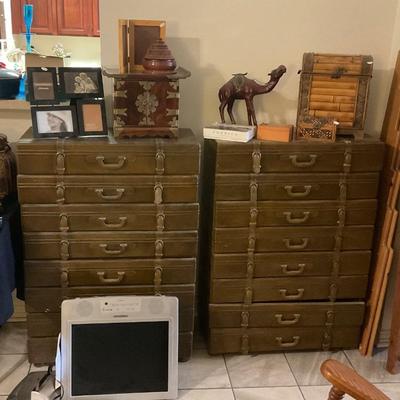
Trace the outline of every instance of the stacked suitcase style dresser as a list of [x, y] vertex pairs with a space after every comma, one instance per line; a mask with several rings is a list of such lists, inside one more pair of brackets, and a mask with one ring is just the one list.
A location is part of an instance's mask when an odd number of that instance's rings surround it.
[[207, 181], [211, 193], [206, 197], [204, 215], [208, 214], [210, 229], [208, 236], [211, 250], [210, 261], [208, 318], [209, 350], [211, 354], [286, 350], [350, 348], [357, 347], [364, 314], [373, 239], [379, 177], [383, 159], [384, 145], [376, 140], [365, 140], [354, 142], [344, 140], [333, 143], [317, 143], [299, 142], [276, 144], [254, 141], [245, 144], [206, 140], [205, 149]]
[[60, 306], [63, 299], [99, 295], [148, 295], [161, 294], [179, 297], [179, 358], [184, 361], [190, 358], [192, 348], [199, 208], [198, 201], [198, 179], [200, 159], [200, 145], [190, 130], [181, 130], [178, 139], [157, 139], [117, 140], [110, 138], [70, 139], [32, 139], [28, 131], [19, 142], [17, 150], [19, 171], [18, 182], [25, 245], [26, 305], [28, 315], [29, 361], [38, 364], [54, 363], [57, 336], [60, 330]]

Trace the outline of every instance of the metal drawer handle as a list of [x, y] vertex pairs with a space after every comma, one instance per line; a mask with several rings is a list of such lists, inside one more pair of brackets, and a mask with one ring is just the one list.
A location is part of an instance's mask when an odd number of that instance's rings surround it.
[[294, 191], [294, 186], [290, 185], [285, 185], [284, 188], [289, 196], [295, 198], [307, 197], [310, 194], [312, 187], [311, 185], [303, 185], [304, 191]]
[[99, 217], [98, 219], [105, 227], [114, 229], [117, 228], [121, 228], [125, 226], [127, 222], [127, 217], [119, 217], [119, 223], [111, 223], [107, 222], [107, 217]]
[[99, 246], [103, 251], [104, 253], [109, 254], [117, 255], [122, 253], [127, 249], [128, 245], [127, 243], [120, 243], [119, 245], [118, 243], [119, 249], [115, 249], [113, 250], [108, 248], [109, 244], [99, 244]]
[[300, 156], [296, 155], [290, 155], [289, 158], [290, 159], [293, 166], [300, 168], [305, 168], [314, 166], [316, 162], [318, 156], [314, 154], [310, 154], [309, 156], [309, 160], [307, 161], [299, 161], [298, 157]]
[[284, 318], [284, 315], [282, 314], [276, 314], [275, 317], [279, 325], [293, 325], [299, 322], [301, 314], [292, 314], [293, 318]]
[[161, 204], [163, 201], [163, 186], [160, 184], [156, 184], [154, 187], [154, 203], [157, 205]]
[[99, 279], [102, 283], [121, 283], [125, 275], [125, 272], [117, 272], [117, 277], [115, 278], [106, 278], [106, 273], [104, 272], [97, 272], [97, 275]]
[[292, 339], [292, 341], [283, 341], [285, 340], [281, 337], [277, 337], [275, 338], [279, 346], [285, 348], [294, 347], [298, 345], [300, 341], [300, 337], [298, 336], [293, 336]]
[[299, 240], [301, 240], [301, 243], [294, 243], [293, 244], [292, 239], [283, 239], [283, 241], [287, 249], [292, 250], [301, 250], [306, 248], [309, 242], [309, 239], [307, 238], [303, 238]]
[[98, 163], [102, 168], [109, 169], [119, 169], [123, 167], [125, 163], [126, 159], [126, 157], [124, 156], [118, 156], [118, 161], [115, 163], [106, 163], [105, 161], [105, 157], [103, 156], [97, 156], [96, 159]]
[[304, 294], [304, 289], [302, 288], [296, 290], [297, 293], [293, 294], [289, 294], [288, 295], [289, 291], [288, 289], [280, 289], [279, 291], [281, 295], [284, 299], [290, 300], [294, 300], [302, 298]]
[[95, 189], [95, 191], [100, 198], [104, 200], [117, 200], [121, 199], [125, 191], [125, 189], [123, 188], [118, 188], [114, 190], [118, 193], [111, 195], [105, 195], [104, 192], [105, 189], [103, 188], [97, 188], [99, 189]]
[[297, 218], [293, 216], [293, 212], [283, 212], [283, 214], [286, 218], [286, 221], [290, 224], [298, 224], [305, 223], [309, 218], [311, 214], [309, 211], [304, 211], [302, 212], [303, 216]]
[[289, 269], [289, 266], [286, 264], [282, 264], [281, 266], [282, 272], [283, 274], [288, 275], [299, 275], [303, 273], [305, 269], [306, 265], [307, 264], [298, 264], [298, 268], [296, 269]]

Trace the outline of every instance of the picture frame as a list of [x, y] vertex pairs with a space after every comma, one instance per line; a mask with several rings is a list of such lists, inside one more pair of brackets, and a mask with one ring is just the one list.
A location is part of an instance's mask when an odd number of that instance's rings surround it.
[[101, 68], [62, 67], [58, 68], [60, 87], [60, 98], [67, 100], [67, 99], [86, 98], [100, 98], [104, 97], [102, 74]]
[[58, 104], [60, 102], [57, 81], [57, 69], [54, 67], [28, 67], [27, 71], [28, 99], [32, 105]]
[[78, 134], [78, 123], [76, 111], [76, 106], [60, 106], [56, 105], [54, 106], [43, 106], [31, 107], [32, 124], [33, 134], [34, 138], [59, 138], [75, 136]]
[[80, 99], [76, 101], [76, 106], [79, 129], [79, 136], [104, 136], [108, 135], [108, 130], [106, 116], [106, 112], [105, 103], [104, 99]]
[[166, 21], [160, 20], [127, 20], [123, 19], [118, 21], [119, 37], [119, 61], [120, 73], [143, 71], [142, 61], [147, 50], [154, 41], [158, 39], [166, 40]]

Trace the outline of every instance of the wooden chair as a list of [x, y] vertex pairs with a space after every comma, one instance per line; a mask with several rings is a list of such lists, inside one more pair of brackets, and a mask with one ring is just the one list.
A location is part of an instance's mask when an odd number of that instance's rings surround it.
[[320, 369], [323, 376], [333, 385], [329, 393], [328, 400], [341, 400], [347, 394], [357, 400], [390, 400], [386, 395], [352, 369], [337, 361], [332, 359], [328, 359], [322, 364]]

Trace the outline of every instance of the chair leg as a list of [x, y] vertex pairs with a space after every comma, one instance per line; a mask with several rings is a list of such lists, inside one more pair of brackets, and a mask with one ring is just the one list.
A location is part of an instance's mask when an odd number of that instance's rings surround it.
[[334, 386], [332, 386], [331, 391], [330, 389], [328, 400], [342, 400], [345, 395], [345, 393], [341, 391]]

